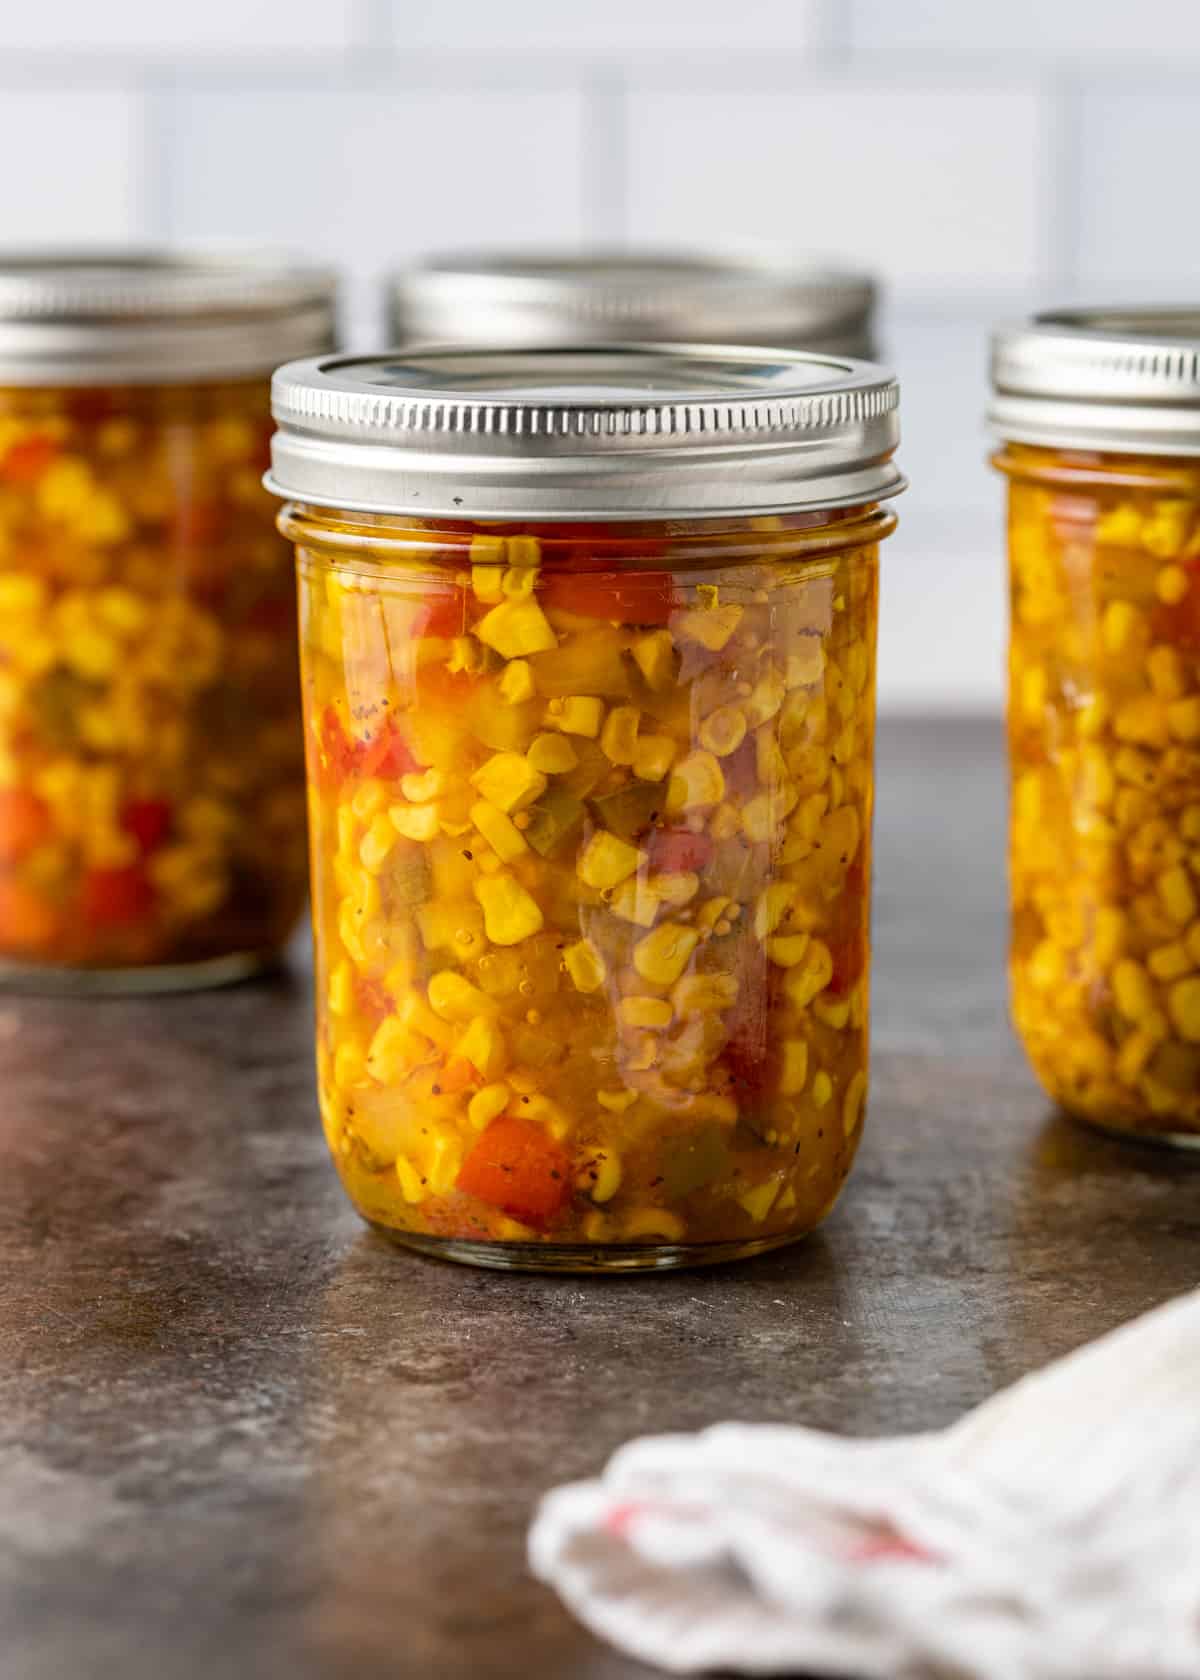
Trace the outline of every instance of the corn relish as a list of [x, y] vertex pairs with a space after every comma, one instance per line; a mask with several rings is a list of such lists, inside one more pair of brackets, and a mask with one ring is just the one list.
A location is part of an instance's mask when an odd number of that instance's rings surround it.
[[[307, 873], [293, 566], [262, 483], [271, 427], [264, 357], [296, 343], [324, 343], [328, 324], [322, 307], [309, 319], [285, 287], [281, 326], [259, 294], [260, 274], [162, 259], [120, 262], [10, 259], [0, 265], [0, 593], [0, 979], [78, 989], [149, 989], [237, 977], [277, 954], [304, 908]], [[247, 290], [266, 314], [234, 327]]]
[[[834, 1203], [859, 1145], [867, 1085], [868, 928], [878, 542], [894, 523], [875, 501], [818, 511], [668, 521], [420, 518], [309, 504], [297, 497], [281, 518], [298, 551], [316, 952], [319, 1100], [329, 1146], [350, 1198], [372, 1224], [414, 1246], [484, 1263], [562, 1266], [664, 1265], [754, 1252], [812, 1229]], [[288, 485], [287, 402], [277, 399], [276, 483]]]
[[1149, 311], [1052, 316], [997, 341], [994, 422], [1005, 442], [995, 461], [1008, 478], [1011, 597], [1008, 728], [1012, 779], [1010, 865], [1012, 907], [1011, 990], [1014, 1023], [1042, 1085], [1068, 1111], [1117, 1130], [1200, 1143], [1200, 448], [1198, 367], [1187, 337], [1200, 323]]

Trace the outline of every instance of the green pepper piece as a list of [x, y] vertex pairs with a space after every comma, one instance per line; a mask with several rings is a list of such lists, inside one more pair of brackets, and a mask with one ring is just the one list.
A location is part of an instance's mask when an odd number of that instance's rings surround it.
[[631, 780], [614, 792], [593, 798], [590, 803], [599, 825], [629, 842], [639, 839], [648, 831], [661, 811], [666, 792], [661, 785]]
[[52, 744], [62, 749], [74, 749], [79, 743], [79, 713], [86, 705], [97, 698], [102, 691], [99, 685], [87, 681], [65, 667], [55, 665], [30, 690], [30, 704], [39, 733]]
[[528, 807], [529, 822], [523, 832], [526, 842], [543, 857], [549, 856], [579, 827], [584, 815], [584, 805], [574, 794], [560, 785], [552, 784], [540, 798]]
[[726, 1130], [717, 1124], [712, 1124], [667, 1140], [663, 1149], [661, 1172], [668, 1195], [674, 1199], [685, 1197], [716, 1180], [728, 1169], [729, 1155]]
[[575, 768], [557, 778], [558, 784], [568, 789], [579, 799], [586, 799], [606, 776], [612, 772], [612, 764], [597, 742], [582, 737], [569, 737], [579, 760]]

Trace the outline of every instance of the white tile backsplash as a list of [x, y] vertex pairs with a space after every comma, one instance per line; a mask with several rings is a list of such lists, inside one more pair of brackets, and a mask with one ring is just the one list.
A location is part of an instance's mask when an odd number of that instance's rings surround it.
[[358, 0], [55, 0], [27, 4], [11, 0], [0, 9], [0, 48], [147, 53], [233, 52], [294, 53], [298, 51], [339, 50], [355, 42], [361, 15]]
[[684, 91], [635, 82], [629, 96], [629, 229], [639, 240], [772, 239], [840, 255], [886, 275], [896, 287], [928, 291], [942, 288], [1028, 286], [1042, 259], [1038, 191], [1043, 113], [1040, 94], [1031, 87], [886, 86], [829, 80], [759, 91], [712, 88]]
[[0, 245], [64, 242], [100, 243], [136, 237], [140, 229], [142, 212], [142, 101], [136, 93], [100, 88], [77, 89], [49, 83], [35, 88], [7, 85], [0, 65], [0, 158], [5, 159], [0, 175]]
[[1181, 51], [1200, 55], [1200, 7], [1192, 0], [1083, 0], [841, 0], [848, 14], [848, 33], [853, 46], [868, 50], [883, 48], [989, 53], [997, 51], [1037, 55], [1059, 55], [1074, 60], [1094, 54], [1144, 55], [1166, 63]]
[[398, 48], [429, 47], [524, 53], [545, 50], [614, 54], [642, 51], [742, 50], [791, 51], [808, 47], [815, 39], [822, 0], [742, 0], [736, 7], [727, 0], [577, 0], [571, 5], [559, 0], [462, 0], [391, 0], [393, 38]]
[[903, 463], [912, 481], [885, 556], [880, 698], [885, 708], [997, 706], [1003, 686], [1003, 486], [985, 464], [986, 333], [992, 323], [1054, 301], [1200, 295], [1200, 251], [1187, 204], [1188, 162], [1200, 148], [1200, 0], [805, 0], [505, 0], [40, 0], [36, 6], [0, 3], [0, 243], [227, 238], [287, 244], [334, 260], [348, 276], [346, 316], [354, 345], [366, 348], [382, 335], [378, 271], [422, 250], [460, 243], [773, 242], [871, 266], [886, 283], [881, 344], [903, 380]]

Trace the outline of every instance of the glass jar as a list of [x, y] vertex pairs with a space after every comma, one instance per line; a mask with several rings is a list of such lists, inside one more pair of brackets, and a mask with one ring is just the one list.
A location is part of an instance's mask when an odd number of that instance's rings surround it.
[[787, 346], [871, 358], [877, 286], [868, 275], [795, 258], [759, 254], [662, 252], [613, 249], [573, 254], [562, 249], [443, 253], [392, 277], [389, 288], [392, 333], [395, 343], [443, 342], [495, 345], [583, 344], [607, 340]]
[[812, 1228], [833, 1206], [859, 1141], [867, 1083], [868, 941], [877, 546], [895, 522], [880, 502], [897, 491], [895, 384], [878, 369], [809, 356], [620, 349], [561, 352], [418, 351], [405, 358], [302, 362], [276, 375], [273, 487], [291, 499], [280, 522], [298, 546], [316, 941], [319, 1097], [329, 1144], [350, 1198], [369, 1221], [402, 1243], [463, 1261], [550, 1270], [656, 1267], [732, 1258], [787, 1242]]
[[333, 289], [327, 275], [270, 261], [165, 255], [52, 255], [0, 258], [0, 984], [72, 990], [157, 990], [237, 979], [277, 956], [303, 909], [307, 876], [293, 566], [260, 478], [270, 449], [269, 370], [281, 360], [331, 344]]
[[1004, 442], [994, 460], [1009, 479], [1009, 544], [1012, 589], [1009, 706], [1011, 775], [1012, 1008], [1016, 1027], [1043, 1087], [1066, 1110], [1111, 1129], [1184, 1144], [1200, 1144], [1200, 312], [1149, 310], [1050, 314], [995, 340], [992, 422]]

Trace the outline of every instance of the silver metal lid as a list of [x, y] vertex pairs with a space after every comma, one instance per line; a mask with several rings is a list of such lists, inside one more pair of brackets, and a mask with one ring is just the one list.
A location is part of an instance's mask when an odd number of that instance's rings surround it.
[[442, 346], [373, 357], [323, 357], [280, 368], [273, 379], [273, 411], [277, 424], [267, 485], [283, 498], [355, 510], [468, 518], [622, 519], [703, 517], [735, 511], [760, 513], [861, 504], [896, 494], [906, 482], [891, 459], [898, 442], [898, 382], [874, 364], [801, 352], [736, 347], [608, 344], [595, 346], [492, 350]]
[[1075, 309], [1039, 313], [1029, 324], [1000, 330], [993, 336], [991, 369], [994, 394], [987, 414], [992, 429], [1007, 441], [1100, 451], [1173, 455], [1200, 455], [1200, 306]]
[[334, 341], [335, 281], [329, 272], [268, 253], [237, 254], [158, 250], [0, 253], [0, 384], [20, 386], [82, 386], [109, 383], [178, 383], [267, 373], [282, 361], [328, 348]]
[[869, 357], [876, 288], [869, 276], [814, 262], [760, 255], [669, 253], [596, 249], [575, 254], [552, 250], [463, 252], [430, 257], [413, 269], [393, 276], [390, 285], [391, 323], [395, 341], [525, 345], [603, 341], [774, 344]]

